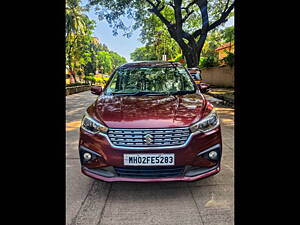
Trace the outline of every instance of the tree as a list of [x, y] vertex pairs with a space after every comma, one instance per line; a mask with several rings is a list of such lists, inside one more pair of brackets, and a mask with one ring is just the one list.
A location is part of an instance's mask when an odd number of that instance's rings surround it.
[[[134, 0], [130, 1], [126, 0], [117, 0], [113, 1], [99, 0], [89, 0], [89, 6], [96, 6], [95, 10], [96, 10], [100, 19], [106, 19], [108, 23], [112, 26], [114, 35], [116, 35], [118, 30], [128, 31], [124, 33], [127, 35], [133, 30], [143, 25], [145, 19], [149, 18], [152, 14], [158, 17], [168, 31], [169, 35], [178, 43], [187, 62], [187, 67], [194, 67], [198, 66], [201, 52], [209, 31], [226, 22], [232, 11], [234, 6], [233, 0], [160, 0]], [[125, 15], [135, 20], [134, 25], [128, 27], [123, 22], [121, 17]], [[163, 10], [167, 10], [166, 8], [172, 9], [172, 14], [167, 16], [162, 13]]]
[[[164, 53], [167, 57], [167, 59], [174, 58], [181, 52], [179, 46], [175, 40], [171, 38], [170, 34], [169, 34], [168, 30], [165, 29], [165, 26], [158, 17], [153, 14], [143, 20], [143, 24], [141, 28], [141, 33], [140, 38], [141, 42], [146, 44], [146, 46], [150, 48], [154, 48], [155, 55], [157, 60], [161, 60]], [[169, 18], [172, 16], [172, 9], [166, 7], [161, 13], [166, 17]]]
[[218, 55], [218, 54], [215, 50], [222, 44], [224, 43], [222, 36], [222, 32], [218, 31], [219, 30], [215, 30], [209, 33], [207, 37], [207, 38], [204, 44], [201, 54], [202, 57], [217, 57]]
[[145, 61], [154, 60], [158, 60], [157, 55], [156, 55], [154, 46], [142, 46], [144, 47], [137, 48], [130, 54], [130, 58], [134, 61]]
[[229, 26], [231, 27], [226, 27], [225, 29], [221, 31], [222, 38], [224, 41], [225, 42], [232, 42], [234, 39], [234, 26]]
[[97, 70], [103, 73], [110, 73], [118, 66], [126, 63], [126, 59], [115, 52], [109, 50], [107, 46], [104, 44], [91, 42], [88, 46], [90, 51], [84, 54], [88, 55], [90, 60], [86, 63], [85, 67], [84, 65], [85, 74], [96, 74]]
[[76, 75], [81, 79], [84, 74], [87, 75], [96, 74], [97, 70], [103, 73], [111, 73], [118, 65], [126, 63], [126, 59], [122, 57], [116, 53], [109, 50], [107, 46], [103, 43], [99, 43], [92, 35], [93, 31], [95, 28], [95, 21], [88, 19], [90, 18], [83, 13], [87, 10], [81, 6], [81, 0], [66, 0], [66, 33], [65, 31], [66, 38], [66, 62], [68, 69], [73, 77], [75, 82], [77, 82]]
[[66, 0], [66, 28], [65, 32], [66, 38], [66, 63], [68, 66], [70, 72], [73, 77], [76, 83], [76, 69], [80, 69], [81, 66], [84, 62], [84, 58], [80, 56], [82, 56], [82, 46], [84, 46], [84, 42], [89, 42], [89, 35], [91, 34], [90, 30], [93, 29], [92, 21], [88, 19], [88, 17], [83, 14], [84, 10], [80, 5], [80, 0]]
[[222, 44], [235, 41], [234, 40], [234, 27], [233, 26], [229, 27], [224, 28], [226, 29], [218, 30], [216, 29], [210, 32], [208, 35], [202, 50], [201, 57], [218, 57], [218, 52], [216, 52], [216, 48], [220, 47]]
[[111, 51], [109, 52], [111, 57], [112, 63], [112, 69], [113, 71], [116, 67], [126, 63], [127, 62], [125, 58], [123, 57], [122, 57], [115, 52]]
[[97, 57], [100, 63], [100, 72], [104, 74], [110, 73], [111, 72], [113, 68], [112, 59], [109, 53], [110, 52], [100, 51], [97, 55]]

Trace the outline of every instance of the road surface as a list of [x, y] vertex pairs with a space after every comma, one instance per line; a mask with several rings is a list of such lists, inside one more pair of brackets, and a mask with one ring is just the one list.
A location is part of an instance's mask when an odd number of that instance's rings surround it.
[[234, 224], [234, 167], [233, 163], [234, 155], [234, 109], [221, 106], [217, 100], [207, 95], [207, 97], [215, 106], [221, 120], [223, 143], [223, 150], [221, 170], [218, 174], [199, 181], [189, 183], [183, 182], [143, 183], [129, 183], [125, 182], [109, 183], [98, 181], [81, 174], [78, 152], [78, 143], [80, 122], [87, 107], [98, 97], [88, 91], [66, 96], [66, 225], [147, 225], [153, 224], [174, 225], [196, 224], [203, 225], [230, 225]]

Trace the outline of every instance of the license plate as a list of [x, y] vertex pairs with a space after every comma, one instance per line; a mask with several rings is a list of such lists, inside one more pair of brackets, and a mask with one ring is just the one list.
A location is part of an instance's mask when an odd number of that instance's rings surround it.
[[164, 166], [175, 165], [175, 154], [166, 154], [160, 153], [162, 154], [124, 154], [124, 165], [133, 166]]

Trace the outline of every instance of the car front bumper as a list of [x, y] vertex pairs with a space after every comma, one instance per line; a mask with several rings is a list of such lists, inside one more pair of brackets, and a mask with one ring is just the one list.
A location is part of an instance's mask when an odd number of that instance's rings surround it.
[[114, 176], [116, 177], [111, 177], [101, 176], [101, 175], [94, 172], [94, 171], [84, 167], [81, 168], [82, 173], [92, 178], [100, 180], [107, 182], [161, 182], [180, 181], [194, 181], [217, 174], [220, 170], [220, 166], [215, 167], [217, 168], [211, 169], [201, 174], [194, 176], [189, 177], [189, 176], [168, 177], [160, 178], [140, 178], [124, 177]]
[[[218, 173], [220, 169], [222, 150], [222, 143], [220, 125], [216, 128], [208, 133], [202, 133], [194, 135], [186, 146], [178, 148], [164, 149], [131, 149], [118, 149], [113, 147], [105, 136], [89, 133], [82, 129], [80, 129], [80, 133], [79, 150], [81, 162], [81, 169], [82, 173], [92, 178], [108, 182], [122, 181], [133, 182], [153, 182], [176, 181], [195, 181]], [[121, 168], [126, 169], [131, 167], [125, 166], [124, 167], [123, 158], [124, 153], [128, 154], [133, 153], [149, 153], [175, 153], [175, 163], [174, 167], [183, 167], [184, 169], [182, 173], [175, 176], [165, 177], [157, 176], [145, 177], [123, 176], [116, 172], [114, 168]], [[206, 156], [211, 149], [217, 149], [220, 157], [216, 160], [211, 160]], [[93, 155], [93, 159], [88, 162], [84, 162], [82, 155], [83, 152], [88, 152]], [[145, 169], [145, 166], [137, 166], [136, 169]], [[150, 168], [158, 168], [154, 166]], [[107, 170], [107, 172], [105, 168], [111, 168]]]

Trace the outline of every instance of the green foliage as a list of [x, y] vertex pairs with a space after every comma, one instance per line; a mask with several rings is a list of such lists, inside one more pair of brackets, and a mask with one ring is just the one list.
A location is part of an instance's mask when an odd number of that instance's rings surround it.
[[217, 58], [212, 56], [207, 56], [209, 57], [201, 57], [200, 60], [200, 68], [206, 68], [215, 67], [219, 65], [218, 60]]
[[[88, 6], [94, 8], [100, 20], [105, 20], [109, 23], [113, 30], [113, 34], [117, 35], [120, 30], [127, 36], [130, 36], [134, 30], [140, 28], [141, 32], [141, 41], [145, 44], [154, 48], [156, 59], [160, 59], [165, 51], [167, 58], [174, 58], [181, 50], [187, 60], [189, 66], [197, 66], [200, 53], [201, 53], [203, 44], [209, 32], [219, 26], [223, 26], [228, 18], [233, 16], [233, 0], [184, 1], [162, 0], [164, 1], [146, 0], [116, 0], [112, 1], [102, 0], [89, 0]], [[126, 25], [123, 19], [126, 18], [133, 19], [134, 23], [130, 25]], [[132, 58], [141, 58], [135, 51]], [[175, 11], [177, 17], [175, 20]], [[205, 21], [201, 21], [204, 17]]]
[[[153, 13], [148, 10], [152, 8], [148, 1], [142, 0], [116, 0], [112, 1], [102, 0], [89, 0], [88, 8], [94, 8], [100, 20], [105, 20], [109, 23], [113, 30], [113, 34], [117, 35], [121, 30], [125, 36], [130, 36], [133, 31], [144, 26], [145, 24], [153, 14]], [[228, 6], [232, 4], [233, 0], [208, 0], [207, 7], [209, 17], [209, 21], [213, 22], [219, 19], [228, 1]], [[201, 13], [199, 7], [195, 4], [190, 7], [190, 11], [193, 11], [188, 18], [182, 29], [193, 32], [201, 27], [202, 21]], [[156, 1], [152, 0], [150, 1], [155, 5], [159, 5], [159, 9], [164, 6], [162, 12], [169, 21], [174, 24], [175, 20], [174, 11], [171, 5], [175, 5], [173, 0]], [[134, 23], [130, 25], [125, 24], [123, 20], [125, 17], [133, 19]], [[187, 6], [191, 1], [182, 1], [182, 7]], [[182, 10], [183, 17], [188, 13], [184, 10]], [[229, 18], [234, 15], [232, 13], [227, 17]], [[161, 20], [156, 17], [159, 21]]]
[[95, 21], [90, 20], [84, 13], [85, 10], [80, 6], [80, 0], [67, 0], [66, 3], [66, 63], [69, 69], [72, 73], [77, 74], [81, 71], [83, 72], [83, 68], [86, 64], [92, 60], [91, 55], [91, 48], [90, 44], [92, 39], [91, 35], [95, 25]]
[[87, 83], [92, 85], [96, 85], [94, 84], [105, 86], [105, 85], [107, 82], [109, 78], [110, 77], [103, 77], [105, 76], [101, 77], [90, 76], [86, 76], [84, 77], [85, 83]]
[[222, 35], [222, 39], [223, 39], [226, 44], [226, 42], [230, 42], [234, 41], [234, 26], [229, 26], [231, 27], [228, 27], [221, 31]]
[[130, 58], [134, 61], [145, 61], [154, 60], [158, 60], [157, 56], [156, 56], [154, 47], [152, 46], [146, 46], [138, 48], [137, 48], [130, 54]]
[[105, 86], [109, 78], [107, 77], [96, 77], [95, 79], [95, 83], [102, 86]]
[[85, 83], [92, 84], [93, 84], [97, 81], [96, 80], [94, 76], [86, 76], [82, 79], [84, 79]]
[[[173, 59], [168, 60], [171, 61], [180, 62], [183, 58], [184, 60], [184, 56], [181, 54], [179, 54]], [[182, 64], [182, 65], [186, 67], [187, 66], [186, 62]]]
[[97, 58], [101, 63], [100, 71], [105, 74], [110, 73], [112, 71], [113, 67], [112, 63], [112, 59], [109, 53], [104, 51], [100, 51], [99, 53], [98, 51]]
[[218, 57], [218, 52], [217, 52], [214, 50], [220, 46], [220, 45], [224, 43], [223, 38], [222, 40], [222, 35], [221, 31], [215, 30], [208, 35], [208, 36], [205, 42], [201, 55], [203, 57]]
[[[168, 59], [176, 57], [180, 52], [180, 48], [176, 41], [172, 39], [169, 33], [167, 28], [161, 20], [156, 16], [156, 15], [152, 14], [148, 17], [143, 19], [143, 24], [141, 28], [141, 33], [140, 38], [141, 42], [146, 44], [146, 47], [152, 48], [152, 55], [155, 55], [156, 60], [161, 60], [163, 54], [166, 54]], [[170, 7], [165, 7], [161, 12], [164, 17], [171, 21], [175, 21], [173, 13], [173, 9], [169, 8]]]
[[111, 57], [113, 69], [117, 68], [116, 67], [121, 65], [127, 63], [126, 59], [123, 57], [112, 51], [109, 52]]
[[97, 71], [108, 74], [119, 65], [126, 63], [126, 59], [114, 52], [110, 51], [106, 45], [101, 43], [98, 43], [92, 35], [93, 31], [95, 27], [95, 21], [89, 19], [84, 13], [87, 10], [80, 6], [82, 0], [67, 0], [66, 3], [66, 62], [68, 69], [72, 74], [77, 74], [80, 78], [85, 74], [96, 74]]
[[218, 52], [215, 50], [223, 44], [229, 42], [233, 42], [234, 40], [234, 27], [232, 26], [230, 27], [228, 27], [222, 30], [217, 30], [211, 31], [206, 40], [201, 54], [202, 57], [206, 57], [210, 56], [214, 57], [218, 57]]
[[182, 54], [178, 54], [173, 61], [178, 62], [183, 58], [183, 55]]
[[233, 53], [226, 51], [225, 51], [227, 54], [227, 56], [222, 59], [225, 63], [226, 64], [232, 67], [234, 64], [234, 53]]

